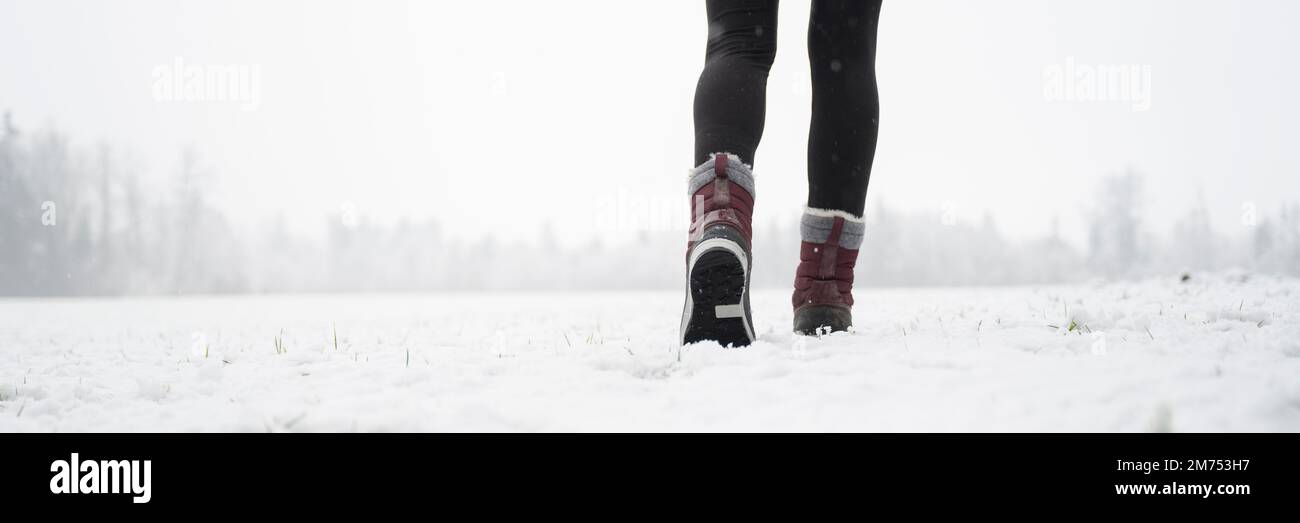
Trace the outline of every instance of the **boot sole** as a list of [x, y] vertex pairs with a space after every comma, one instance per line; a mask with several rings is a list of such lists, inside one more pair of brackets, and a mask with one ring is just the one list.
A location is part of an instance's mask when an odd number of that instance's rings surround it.
[[748, 290], [748, 258], [738, 243], [724, 238], [711, 238], [697, 244], [688, 263], [687, 289], [681, 328], [682, 344], [711, 340], [725, 346], [745, 347], [755, 340], [750, 316]]
[[818, 335], [828, 332], [845, 332], [852, 324], [851, 312], [847, 308], [825, 305], [807, 305], [795, 311], [793, 323], [795, 333], [805, 335]]

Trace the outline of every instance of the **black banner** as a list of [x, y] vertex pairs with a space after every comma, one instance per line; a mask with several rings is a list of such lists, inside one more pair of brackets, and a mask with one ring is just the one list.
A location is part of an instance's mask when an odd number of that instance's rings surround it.
[[734, 511], [760, 513], [781, 507], [809, 512], [919, 507], [927, 511], [961, 508], [944, 502], [966, 501], [1013, 511], [1048, 505], [1081, 509], [1142, 507], [1194, 511], [1280, 506], [1297, 496], [1298, 439], [1295, 434], [979, 435], [464, 435], [406, 434], [0, 434], [3, 474], [0, 480], [0, 506], [8, 508], [75, 509], [162, 515], [176, 509], [208, 513], [262, 507], [302, 514], [348, 510], [412, 508], [450, 516], [453, 510], [522, 511], [589, 510], [597, 504], [624, 503], [639, 510], [668, 510], [682, 502], [730, 505]]

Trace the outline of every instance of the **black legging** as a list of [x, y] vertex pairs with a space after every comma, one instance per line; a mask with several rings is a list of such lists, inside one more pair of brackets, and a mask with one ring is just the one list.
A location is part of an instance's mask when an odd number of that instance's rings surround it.
[[[881, 0], [813, 0], [808, 36], [808, 48], [812, 77], [812, 111], [807, 162], [809, 190], [807, 204], [811, 207], [843, 210], [861, 217], [876, 145], [879, 105], [874, 63], [877, 29]], [[731, 152], [751, 164], [763, 131], [767, 77], [776, 53], [778, 0], [707, 0], [709, 34], [705, 66], [698, 82], [694, 104], [695, 138], [695, 165], [703, 164], [713, 152]]]

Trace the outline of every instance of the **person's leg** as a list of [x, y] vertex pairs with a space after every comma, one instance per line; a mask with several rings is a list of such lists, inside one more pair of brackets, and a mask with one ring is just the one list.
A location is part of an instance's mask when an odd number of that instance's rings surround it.
[[794, 331], [802, 333], [846, 330], [852, 323], [852, 288], [855, 264], [865, 229], [862, 217], [876, 144], [879, 107], [874, 64], [880, 0], [813, 0], [808, 39], [808, 49], [812, 75], [813, 99], [808, 151], [808, 192], [807, 207], [801, 219], [801, 246], [792, 299], [794, 310]]
[[694, 102], [695, 148], [694, 166], [706, 163], [712, 154], [725, 152], [737, 155], [743, 162], [753, 165], [755, 151], [762, 135], [765, 116], [765, 97], [768, 74], [775, 56], [778, 0], [707, 0], [706, 5], [708, 20], [708, 37], [705, 66], [698, 80]]
[[706, 64], [698, 82], [694, 107], [696, 133], [695, 166], [687, 183], [692, 215], [686, 258], [687, 290], [681, 326], [682, 344], [711, 340], [724, 345], [742, 346], [752, 343], [755, 338], [750, 312], [749, 287], [751, 263], [751, 220], [754, 201], [753, 157], [763, 131], [766, 79], [775, 55], [777, 0], [708, 0], [709, 29]]
[[875, 68], [877, 29], [881, 0], [813, 0], [808, 39], [808, 48], [812, 77], [812, 112], [807, 159], [809, 191], [807, 202], [809, 207], [844, 211], [854, 216], [862, 216], [877, 140], [879, 105]]

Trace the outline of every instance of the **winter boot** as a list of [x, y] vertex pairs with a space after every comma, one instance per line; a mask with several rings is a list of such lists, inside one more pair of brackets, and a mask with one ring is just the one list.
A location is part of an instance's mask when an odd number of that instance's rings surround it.
[[797, 268], [792, 299], [794, 310], [793, 328], [796, 333], [809, 335], [847, 330], [852, 324], [851, 308], [853, 304], [852, 289], [855, 265], [865, 229], [863, 220], [844, 211], [807, 208], [801, 219], [801, 236], [800, 263]]
[[724, 346], [747, 346], [755, 340], [750, 310], [749, 287], [751, 267], [751, 218], [754, 201], [754, 183], [751, 168], [734, 155], [717, 153], [707, 162], [693, 169], [690, 174], [688, 193], [691, 197], [692, 218], [686, 255], [687, 275], [687, 289], [680, 332], [682, 345], [712, 339]]

